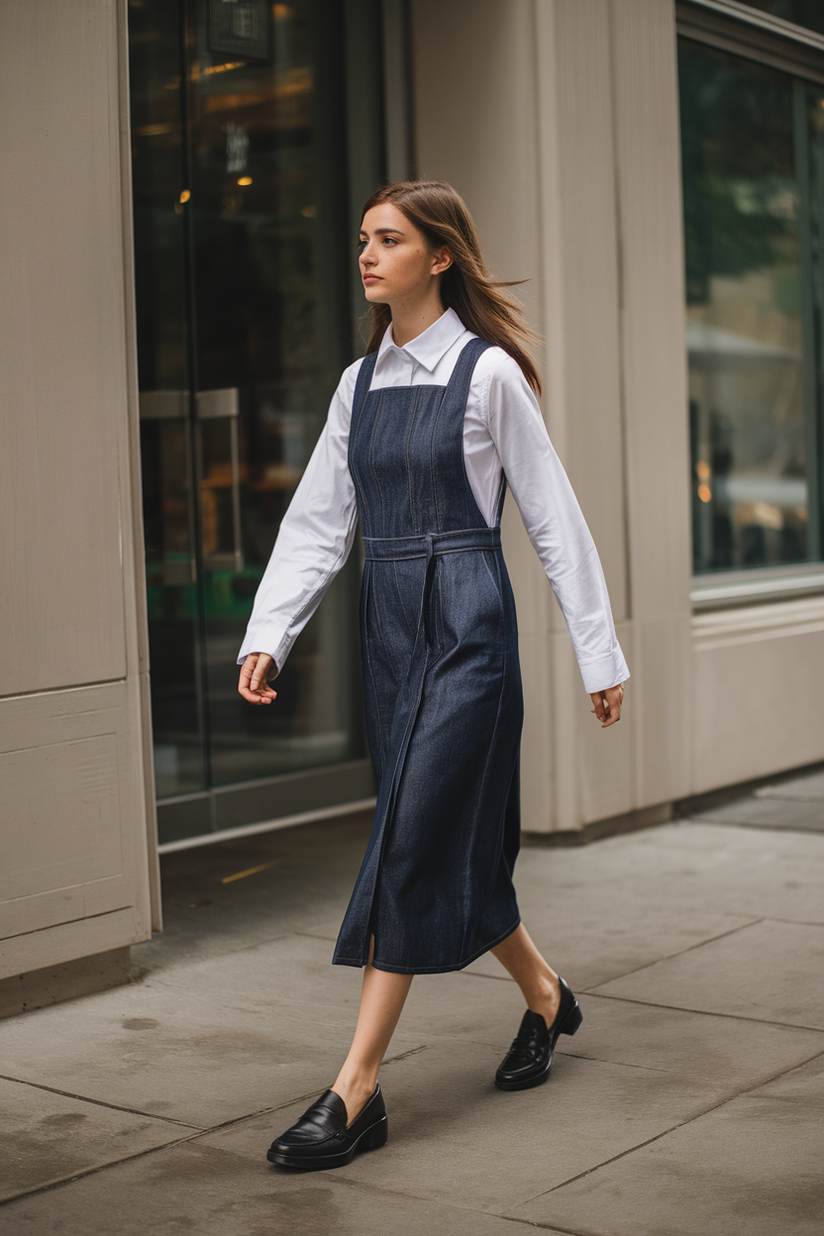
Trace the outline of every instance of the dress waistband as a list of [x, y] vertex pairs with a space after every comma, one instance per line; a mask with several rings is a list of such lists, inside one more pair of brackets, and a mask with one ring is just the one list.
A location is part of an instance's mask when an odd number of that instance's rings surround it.
[[364, 537], [365, 559], [374, 561], [381, 560], [430, 559], [435, 555], [473, 550], [495, 550], [501, 547], [500, 529], [496, 527], [458, 530], [395, 538], [374, 538]]

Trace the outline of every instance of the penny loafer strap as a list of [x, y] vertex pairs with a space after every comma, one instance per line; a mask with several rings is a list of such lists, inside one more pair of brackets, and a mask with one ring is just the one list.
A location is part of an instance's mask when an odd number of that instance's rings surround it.
[[293, 1127], [293, 1131], [302, 1135], [328, 1136], [339, 1136], [346, 1133], [347, 1112], [344, 1102], [333, 1090], [327, 1090], [299, 1119]]

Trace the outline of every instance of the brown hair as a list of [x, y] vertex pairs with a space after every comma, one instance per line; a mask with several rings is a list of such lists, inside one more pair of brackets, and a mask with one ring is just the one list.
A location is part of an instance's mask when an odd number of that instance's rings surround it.
[[[521, 305], [501, 289], [515, 284], [492, 281], [484, 262], [474, 222], [461, 196], [447, 183], [435, 181], [404, 181], [384, 186], [375, 191], [364, 205], [362, 218], [373, 207], [386, 203], [394, 205], [422, 232], [434, 249], [445, 247], [452, 259], [452, 264], [442, 275], [440, 288], [442, 303], [456, 312], [466, 328], [488, 342], [500, 347], [516, 361], [533, 390], [540, 395], [541, 383], [535, 365], [525, 348], [537, 340], [525, 322]], [[376, 351], [391, 320], [391, 308], [384, 303], [372, 306], [371, 330], [366, 354]]]

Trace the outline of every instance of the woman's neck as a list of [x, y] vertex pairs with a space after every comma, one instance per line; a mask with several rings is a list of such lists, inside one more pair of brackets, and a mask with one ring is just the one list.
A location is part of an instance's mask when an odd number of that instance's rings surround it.
[[438, 290], [434, 296], [427, 297], [426, 300], [413, 304], [390, 305], [392, 316], [392, 338], [397, 347], [404, 347], [435, 323], [445, 312]]

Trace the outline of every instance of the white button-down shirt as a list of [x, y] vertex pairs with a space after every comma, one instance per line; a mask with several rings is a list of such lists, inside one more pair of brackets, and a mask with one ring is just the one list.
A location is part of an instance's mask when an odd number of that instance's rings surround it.
[[[494, 525], [504, 475], [565, 618], [587, 693], [604, 690], [628, 679], [629, 672], [615, 634], [607, 590], [596, 548], [565, 472], [552, 446], [536, 399], [516, 361], [495, 346], [480, 355], [470, 383], [464, 422], [463, 446], [468, 479], [479, 508], [490, 527]], [[282, 522], [268, 566], [260, 583], [238, 662], [254, 651], [269, 653], [280, 671], [292, 646], [350, 553], [357, 525], [356, 496], [348, 465], [348, 435], [360, 359], [346, 369], [331, 403], [327, 422]], [[429, 328], [402, 348], [394, 344], [389, 326], [380, 346], [370, 389], [448, 383], [463, 346], [474, 337], [450, 308]]]

